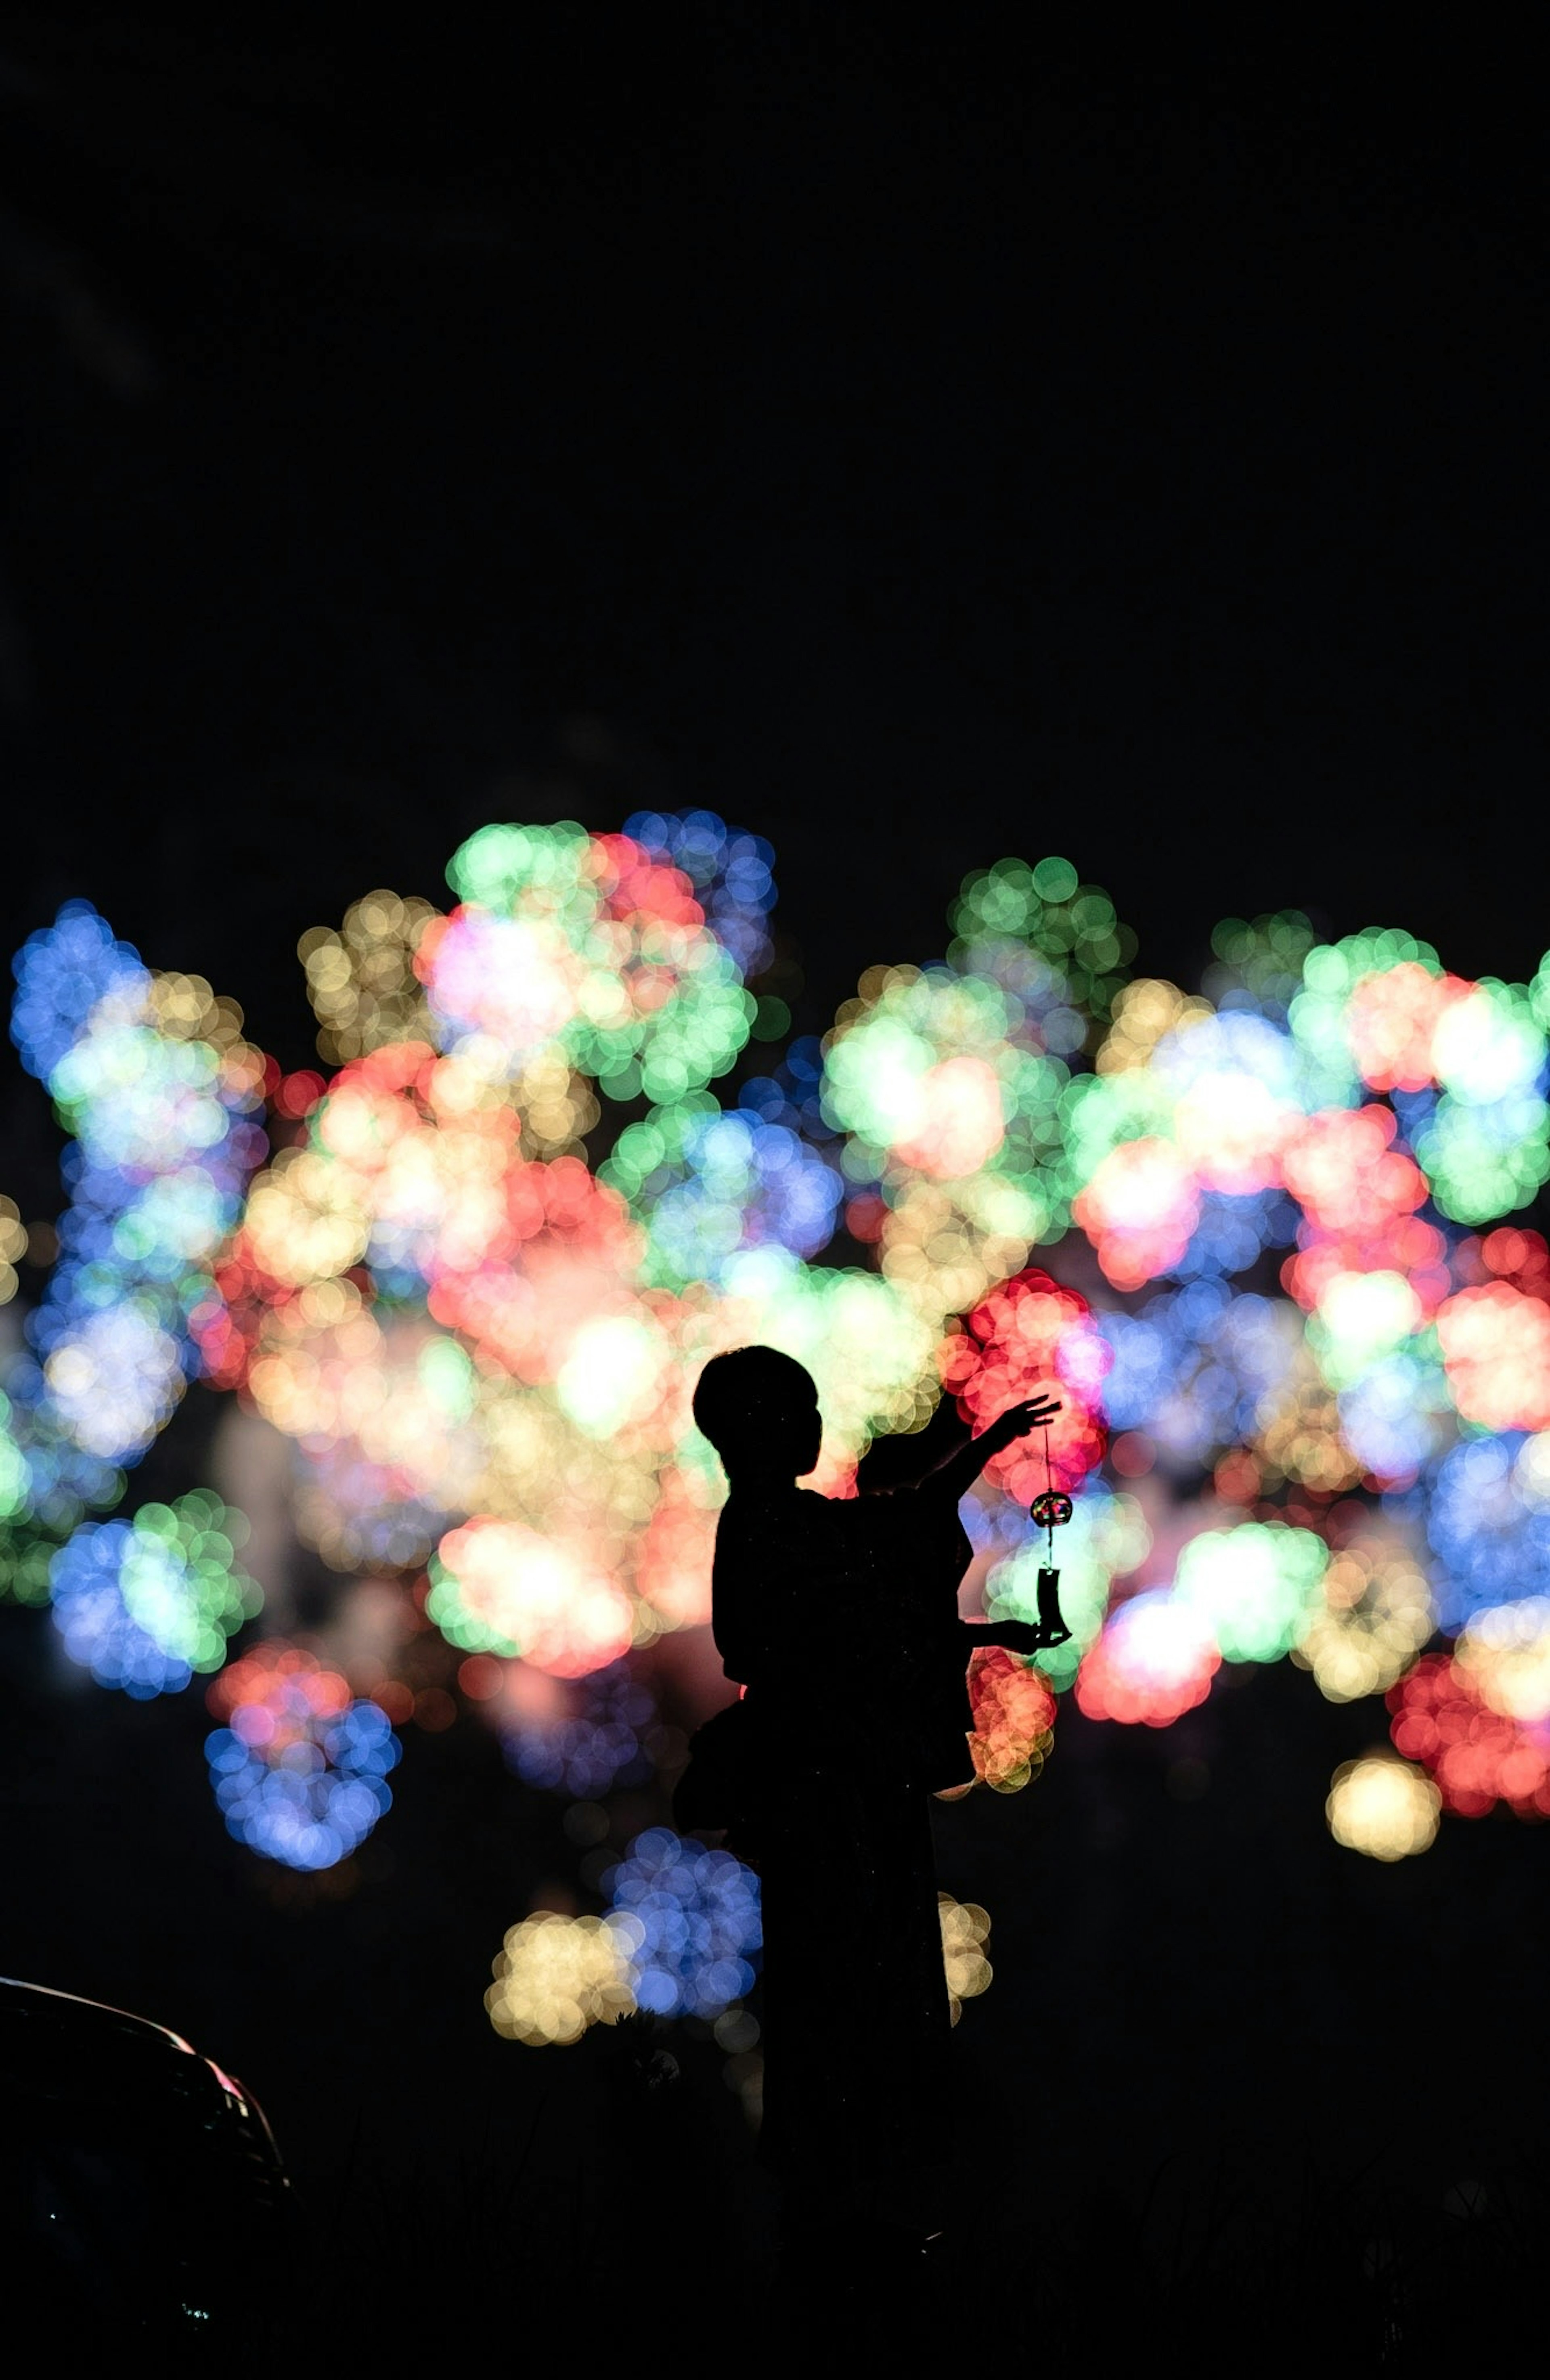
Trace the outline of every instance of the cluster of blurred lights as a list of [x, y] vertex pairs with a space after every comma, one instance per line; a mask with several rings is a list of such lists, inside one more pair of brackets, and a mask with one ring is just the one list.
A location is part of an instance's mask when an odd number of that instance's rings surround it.
[[637, 1837], [612, 1875], [612, 1920], [631, 1929], [630, 1984], [637, 2006], [660, 2016], [715, 2017], [751, 1990], [762, 1939], [758, 1879], [728, 1851], [710, 1849], [663, 1828], [651, 1828]]
[[1016, 1791], [1037, 1776], [1051, 1747], [1056, 1709], [1054, 1691], [1037, 1670], [997, 1646], [972, 1654], [969, 1679], [973, 1729], [970, 1744], [975, 1777], [999, 1793]]
[[[1512, 1678], [1512, 1669], [1498, 1658], [1503, 1649], [1512, 1650], [1511, 1621], [1508, 1621], [1506, 1648], [1490, 1633], [1476, 1635], [1468, 1659], [1430, 1653], [1389, 1693], [1394, 1743], [1406, 1758], [1420, 1763], [1435, 1780], [1444, 1807], [1461, 1815], [1479, 1817], [1502, 1803], [1520, 1815], [1538, 1819], [1550, 1815], [1550, 1712], [1542, 1706], [1527, 1718], [1513, 1706], [1520, 1695], [1496, 1684], [1499, 1670]], [[1544, 1659], [1534, 1640], [1535, 1659], [1520, 1666], [1532, 1676]], [[1539, 1633], [1544, 1629], [1543, 1611], [1534, 1615]]]
[[82, 1524], [52, 1560], [53, 1618], [71, 1658], [90, 1670], [97, 1682], [141, 1700], [185, 1688], [194, 1675], [221, 1670], [229, 1641], [261, 1609], [260, 1592], [235, 1564], [235, 1549], [248, 1536], [247, 1519], [207, 1493], [196, 1489], [167, 1505], [147, 1504], [130, 1520]]
[[544, 1790], [592, 1801], [613, 1790], [642, 1786], [653, 1773], [651, 1740], [658, 1722], [656, 1706], [650, 1692], [624, 1661], [586, 1680], [582, 1709], [551, 1718], [527, 1716], [504, 1731], [502, 1743], [509, 1767], [527, 1783]]
[[1435, 1786], [1420, 1770], [1405, 1762], [1379, 1754], [1345, 1763], [1335, 1772], [1326, 1803], [1328, 1825], [1338, 1843], [1389, 1864], [1427, 1850], [1435, 1839], [1441, 1798]]
[[447, 874], [461, 901], [450, 917], [430, 921], [420, 937], [415, 961], [444, 1043], [493, 1044], [509, 1069], [547, 1050], [558, 1050], [612, 1098], [672, 1100], [703, 1088], [731, 1064], [746, 1040], [755, 1010], [734, 955], [713, 932], [687, 874], [626, 834], [593, 835], [567, 821], [551, 827], [491, 826], [480, 830], [454, 856]]
[[384, 887], [365, 895], [348, 907], [341, 931], [316, 926], [302, 936], [298, 948], [319, 1026], [318, 1045], [325, 1062], [336, 1065], [394, 1043], [429, 1040], [430, 1026], [424, 992], [415, 972], [414, 959], [426, 927], [438, 913], [424, 899], [405, 900]]
[[273, 1641], [236, 1660], [214, 1681], [208, 1696], [211, 1711], [225, 1722], [207, 1738], [205, 1749], [215, 1796], [229, 1833], [260, 1855], [295, 1869], [314, 1872], [332, 1867], [357, 1848], [392, 1804], [387, 1778], [401, 1757], [401, 1746], [384, 1711], [369, 1699], [355, 1698], [344, 1677], [323, 1669], [313, 1655]]
[[946, 1337], [940, 1361], [944, 1383], [958, 1393], [961, 1412], [980, 1430], [1009, 1406], [1042, 1394], [1059, 1397], [1061, 1408], [1050, 1427], [1030, 1438], [1024, 1437], [992, 1460], [987, 1476], [1026, 1508], [1045, 1490], [1072, 1492], [1099, 1462], [1106, 1443], [1101, 1404], [1103, 1380], [1112, 1359], [1085, 1299], [1034, 1269], [992, 1292], [970, 1314], [965, 1330]]
[[760, 975], [772, 956], [768, 920], [776, 902], [773, 848], [763, 838], [728, 826], [713, 812], [700, 808], [676, 814], [637, 812], [625, 822], [624, 832], [654, 859], [673, 868], [687, 879], [710, 927], [745, 978]]
[[539, 1910], [508, 1930], [493, 1967], [494, 1981], [485, 1993], [485, 2006], [496, 2032], [530, 2046], [568, 2046], [579, 2041], [592, 2024], [612, 2023], [636, 2008], [630, 1982], [630, 1958], [636, 1944], [636, 1929], [625, 1920]]
[[57, 1226], [58, 1255], [41, 1302], [26, 1318], [27, 1349], [6, 1367], [7, 1440], [26, 1472], [26, 1489], [8, 1525], [1, 1565], [21, 1600], [41, 1600], [49, 1551], [90, 1510], [108, 1510], [125, 1494], [125, 1471], [140, 1460], [176, 1406], [198, 1363], [195, 1318], [210, 1296], [212, 1261], [239, 1215], [247, 1180], [267, 1148], [258, 1117], [268, 1079], [264, 1058], [241, 1038], [242, 1013], [198, 977], [151, 973], [85, 901], [72, 901], [17, 954], [12, 1033], [27, 1067], [46, 1084], [70, 1140], [61, 1165], [70, 1201]]
[[1432, 1466], [1411, 1503], [1423, 1512], [1432, 1559], [1430, 1566], [1439, 1624], [1452, 1633], [1463, 1629], [1478, 1614], [1497, 1606], [1541, 1597], [1550, 1591], [1550, 1434], [1509, 1434], [1468, 1436]]
[[626, 1127], [599, 1173], [644, 1214], [648, 1235], [648, 1279], [679, 1292], [698, 1281], [736, 1289], [744, 1252], [768, 1246], [810, 1258], [832, 1239], [843, 1185], [834, 1167], [788, 1126], [745, 1106], [723, 1111], [707, 1092]]
[[1312, 1670], [1324, 1695], [1332, 1702], [1350, 1703], [1385, 1692], [1408, 1671], [1435, 1632], [1435, 1613], [1425, 1573], [1403, 1539], [1368, 1530], [1341, 1545], [1332, 1555], [1322, 1582], [1323, 1603], [1292, 1647], [1292, 1659]]
[[1205, 1616], [1167, 1587], [1142, 1591], [1119, 1606], [1077, 1674], [1076, 1689], [1079, 1705], [1089, 1717], [1165, 1727], [1205, 1700], [1222, 1656]]
[[19, 1211], [13, 1200], [0, 1196], [0, 1305], [7, 1304], [17, 1293], [18, 1276], [15, 1269], [29, 1250], [29, 1234], [20, 1219]]
[[938, 1892], [938, 1906], [951, 2023], [957, 2025], [964, 2000], [985, 1993], [992, 1978], [992, 1967], [983, 1949], [991, 1927], [987, 1912], [976, 1903], [959, 1903], [950, 1893]]
[[1028, 1012], [1043, 1019], [1045, 1046], [1070, 1050], [1083, 1046], [1089, 1016], [1107, 1017], [1123, 979], [1120, 971], [1137, 948], [1132, 931], [1118, 922], [1112, 903], [1100, 888], [1083, 885], [1070, 861], [1051, 855], [1033, 866], [1015, 858], [1005, 858], [966, 879], [950, 916], [955, 937], [948, 955], [956, 967], [1018, 986]]
[[1152, 1294], [1134, 1312], [1106, 1313], [1097, 1323], [1111, 1354], [1102, 1390], [1108, 1425], [1120, 1431], [1143, 1429], [1167, 1468], [1206, 1468], [1227, 1449], [1257, 1441], [1286, 1406], [1288, 1393], [1297, 1383], [1302, 1325], [1290, 1303], [1245, 1290], [1234, 1293], [1222, 1282], [1200, 1281]]
[[[452, 910], [380, 889], [301, 942], [326, 1073], [282, 1076], [200, 978], [154, 973], [79, 901], [19, 953], [12, 1033], [70, 1135], [58, 1258], [0, 1379], [0, 1584], [25, 1600], [54, 1596], [67, 1645], [109, 1682], [151, 1693], [214, 1660], [248, 1607], [213, 1554], [106, 1514], [194, 1375], [238, 1393], [291, 1442], [296, 1527], [334, 1572], [394, 1578], [459, 1651], [598, 1685], [597, 1708], [515, 1730], [518, 1773], [589, 1795], [636, 1775], [643, 1756], [628, 1659], [664, 1630], [704, 1623], [720, 1475], [689, 1415], [698, 1366], [721, 1348], [762, 1340], [813, 1369], [826, 1416], [817, 1487], [844, 1494], [873, 1436], [921, 1427], [945, 1387], [975, 1423], [1047, 1387], [1064, 1402], [1051, 1438], [999, 1457], [966, 1508], [987, 1608], [1033, 1619], [1039, 1557], [1026, 1507], [1050, 1483], [1076, 1498], [1059, 1553], [1070, 1642], [1023, 1665], [976, 1658], [975, 1774], [1003, 1791], [1038, 1773], [1060, 1692], [1102, 1718], [1162, 1727], [1203, 1699], [1220, 1663], [1294, 1658], [1338, 1702], [1387, 1692], [1447, 1808], [1539, 1808], [1537, 1685], [1550, 1573], [1550, 1250], [1520, 1212], [1550, 1176], [1550, 960], [1527, 986], [1455, 977], [1411, 934], [1375, 927], [1326, 944], [1295, 912], [1221, 924], [1200, 991], [1126, 973], [1134, 938], [1067, 859], [1001, 860], [964, 881], [943, 961], [868, 969], [829, 1031], [718, 1090], [763, 1022], [745, 981], [770, 963], [771, 852], [759, 839], [697, 809], [595, 835], [574, 824], [486, 826], [451, 861]], [[246, 1840], [329, 1827], [333, 1840], [387, 1788], [340, 1736], [285, 1767], [228, 1729], [226, 1783]], [[696, 1848], [642, 1841], [656, 1907], [721, 1889]], [[648, 2006], [695, 1991], [659, 1944], [638, 1970]], [[13, 1204], [0, 1201], [0, 1293], [30, 1245]], [[1395, 1762], [1338, 1805], [1399, 1793]], [[1342, 1817], [1339, 1839], [1370, 1849], [1384, 1828]]]

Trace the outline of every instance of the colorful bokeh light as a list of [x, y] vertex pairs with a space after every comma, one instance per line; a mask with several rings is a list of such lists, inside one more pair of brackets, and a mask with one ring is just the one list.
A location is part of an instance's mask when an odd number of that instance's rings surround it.
[[1330, 1830], [1338, 1843], [1388, 1864], [1427, 1850], [1435, 1839], [1441, 1798], [1435, 1785], [1421, 1771], [1402, 1761], [1379, 1755], [1342, 1764], [1333, 1778], [1326, 1806]]
[[53, 1618], [71, 1658], [88, 1668], [97, 1681], [142, 1700], [186, 1687], [195, 1674], [218, 1671], [226, 1660], [229, 1640], [262, 1609], [260, 1590], [235, 1564], [235, 1549], [248, 1536], [247, 1519], [207, 1493], [195, 1489], [171, 1505], [147, 1504], [131, 1520], [83, 1524], [52, 1560]]
[[[1046, 1387], [1063, 1399], [1053, 1431], [998, 1460], [964, 1507], [986, 1609], [1033, 1620], [1042, 1548], [1027, 1506], [1051, 1482], [1075, 1498], [1057, 1556], [1070, 1640], [1036, 1658], [977, 1658], [975, 1773], [1002, 1791], [1037, 1776], [1065, 1691], [1104, 1720], [1166, 1727], [1209, 1694], [1222, 1665], [1293, 1658], [1331, 1701], [1395, 1696], [1395, 1727], [1450, 1811], [1539, 1812], [1550, 1556], [1550, 1254], [1530, 1209], [1550, 1175], [1550, 957], [1528, 985], [1459, 977], [1403, 929], [1377, 926], [1324, 943], [1297, 912], [1223, 921], [1199, 990], [1129, 971], [1135, 938], [1067, 858], [999, 859], [963, 882], [942, 959], [868, 968], [828, 1032], [771, 1049], [773, 856], [759, 837], [699, 810], [637, 813], [622, 832], [496, 822], [471, 835], [449, 863], [450, 904], [379, 888], [301, 940], [321, 1069], [282, 1072], [202, 978], [152, 971], [87, 903], [73, 900], [18, 953], [12, 1035], [67, 1135], [57, 1234], [0, 1201], [0, 1593], [54, 1606], [67, 1650], [127, 1693], [165, 1693], [236, 1652], [219, 1778], [228, 1824], [258, 1851], [304, 1865], [344, 1857], [387, 1805], [385, 1739], [325, 1652], [284, 1654], [188, 1494], [128, 1516], [129, 1479], [199, 1378], [280, 1434], [289, 1524], [340, 1589], [367, 1579], [459, 1662], [540, 1680], [561, 1701], [506, 1727], [516, 1774], [544, 1791], [648, 1791], [651, 1733], [629, 1716], [647, 1647], [705, 1624], [721, 1471], [691, 1421], [693, 1383], [709, 1354], [763, 1341], [810, 1366], [825, 1410], [817, 1488], [846, 1495], [874, 1438], [920, 1429], [947, 1390], [975, 1425]], [[641, 2005], [710, 2006], [753, 1950], [711, 1907], [731, 1876], [649, 1828], [622, 1866], [663, 1910], [681, 1897], [721, 1947], [683, 1970], [642, 1935]], [[533, 1919], [520, 1958], [565, 1962], [581, 1941]]]
[[612, 2024], [636, 2007], [630, 1983], [630, 1958], [636, 1943], [635, 1928], [621, 1920], [539, 1910], [509, 1930], [493, 1966], [494, 1981], [485, 1993], [485, 2005], [495, 2031], [527, 2046], [573, 2046], [595, 2023]]
[[307, 1651], [272, 1641], [236, 1660], [218, 1677], [208, 1693], [212, 1713], [225, 1722], [207, 1738], [205, 1750], [215, 1796], [229, 1833], [260, 1856], [309, 1873], [332, 1867], [357, 1848], [393, 1804], [387, 1778], [401, 1757], [401, 1747], [385, 1713], [370, 1699], [354, 1697], [344, 1677], [326, 1670]]
[[643, 1831], [612, 1874], [612, 1914], [631, 1935], [630, 1984], [637, 2006], [656, 2015], [712, 2018], [746, 1995], [753, 1984], [762, 1939], [758, 1878], [728, 1851], [711, 1849], [662, 1827]]

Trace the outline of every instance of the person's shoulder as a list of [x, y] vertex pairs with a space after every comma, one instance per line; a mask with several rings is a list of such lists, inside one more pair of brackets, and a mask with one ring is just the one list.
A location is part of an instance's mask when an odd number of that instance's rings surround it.
[[717, 1548], [726, 1546], [767, 1546], [805, 1531], [811, 1525], [805, 1507], [814, 1504], [824, 1507], [826, 1500], [805, 1494], [761, 1495], [757, 1489], [732, 1492], [717, 1517]]
[[829, 1531], [838, 1535], [852, 1535], [866, 1526], [868, 1506], [876, 1500], [868, 1496], [831, 1497], [816, 1490], [801, 1489], [798, 1493], [796, 1516], [799, 1525], [817, 1531]]

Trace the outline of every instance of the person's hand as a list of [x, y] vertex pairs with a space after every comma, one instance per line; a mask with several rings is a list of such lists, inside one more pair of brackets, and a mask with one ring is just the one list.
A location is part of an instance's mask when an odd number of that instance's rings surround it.
[[1048, 1423], [1062, 1408], [1060, 1400], [1046, 1395], [1020, 1402], [1009, 1408], [994, 1420], [975, 1443], [985, 1451], [986, 1459], [1003, 1451], [1019, 1438]]
[[1025, 1658], [1042, 1649], [1045, 1640], [1039, 1628], [1032, 1623], [1009, 1619], [994, 1622], [995, 1641], [1011, 1653]]

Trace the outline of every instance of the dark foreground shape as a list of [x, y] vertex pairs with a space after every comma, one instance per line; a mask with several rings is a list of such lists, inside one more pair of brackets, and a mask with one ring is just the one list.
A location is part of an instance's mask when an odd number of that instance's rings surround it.
[[164, 2353], [163, 2368], [194, 2359], [237, 2362], [297, 2266], [289, 2183], [264, 2115], [243, 2087], [175, 2033], [128, 2013], [42, 1987], [0, 1979], [0, 2256], [6, 2267], [4, 2300], [11, 2325], [24, 2313], [48, 2347], [111, 2341], [116, 2352], [137, 2342]]

